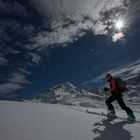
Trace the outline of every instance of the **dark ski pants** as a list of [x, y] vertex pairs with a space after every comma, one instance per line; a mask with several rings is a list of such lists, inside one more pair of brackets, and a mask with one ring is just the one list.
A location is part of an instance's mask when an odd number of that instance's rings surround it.
[[127, 114], [132, 113], [134, 112], [128, 107], [126, 105], [123, 100], [122, 95], [121, 93], [112, 93], [112, 95], [104, 102], [106, 103], [109, 110], [113, 110], [114, 112], [114, 106], [113, 108], [112, 102], [114, 102], [116, 100], [122, 109], [126, 111]]

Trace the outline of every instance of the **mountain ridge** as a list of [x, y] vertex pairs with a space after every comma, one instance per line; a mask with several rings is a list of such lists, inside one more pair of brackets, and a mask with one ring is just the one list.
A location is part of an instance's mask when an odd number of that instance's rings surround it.
[[103, 101], [104, 98], [102, 96], [98, 95], [95, 94], [79, 88], [69, 82], [65, 82], [67, 83], [62, 83], [54, 86], [51, 88], [49, 88], [47, 92], [45, 92], [38, 96], [34, 97], [32, 101], [37, 102], [49, 103], [54, 104], [73, 105], [74, 106], [86, 106], [95, 107], [97, 106], [97, 102], [99, 102]]

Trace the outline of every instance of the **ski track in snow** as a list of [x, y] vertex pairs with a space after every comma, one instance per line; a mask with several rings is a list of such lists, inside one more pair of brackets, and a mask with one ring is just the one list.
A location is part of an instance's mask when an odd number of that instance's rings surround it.
[[[94, 108], [76, 107], [60, 105], [56, 105], [39, 103], [35, 103], [25, 102], [27, 103], [20, 102], [16, 102], [0, 101], [0, 139], [3, 140], [116, 140], [120, 139], [125, 140], [140, 140], [140, 134], [139, 132], [140, 128], [140, 124], [136, 122], [132, 122], [126, 121], [119, 119], [110, 120], [106, 117], [98, 114], [102, 112], [106, 112], [106, 108]], [[116, 110], [118, 116], [126, 118], [128, 116], [121, 110]], [[138, 121], [140, 121], [140, 113], [135, 113]], [[86, 113], [87, 109], [93, 112], [93, 114]], [[139, 109], [136, 107], [137, 111]]]

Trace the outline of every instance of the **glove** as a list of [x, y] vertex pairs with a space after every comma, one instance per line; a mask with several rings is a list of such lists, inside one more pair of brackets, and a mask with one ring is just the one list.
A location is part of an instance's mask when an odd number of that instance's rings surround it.
[[109, 91], [109, 88], [105, 87], [104, 86], [104, 90], [105, 92]]

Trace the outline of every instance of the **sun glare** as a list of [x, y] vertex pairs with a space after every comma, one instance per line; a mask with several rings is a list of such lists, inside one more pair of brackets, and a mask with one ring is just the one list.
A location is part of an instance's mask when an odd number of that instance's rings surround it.
[[117, 22], [116, 20], [115, 26], [117, 30], [121, 30], [124, 26], [124, 22], [122, 20], [118, 20]]

